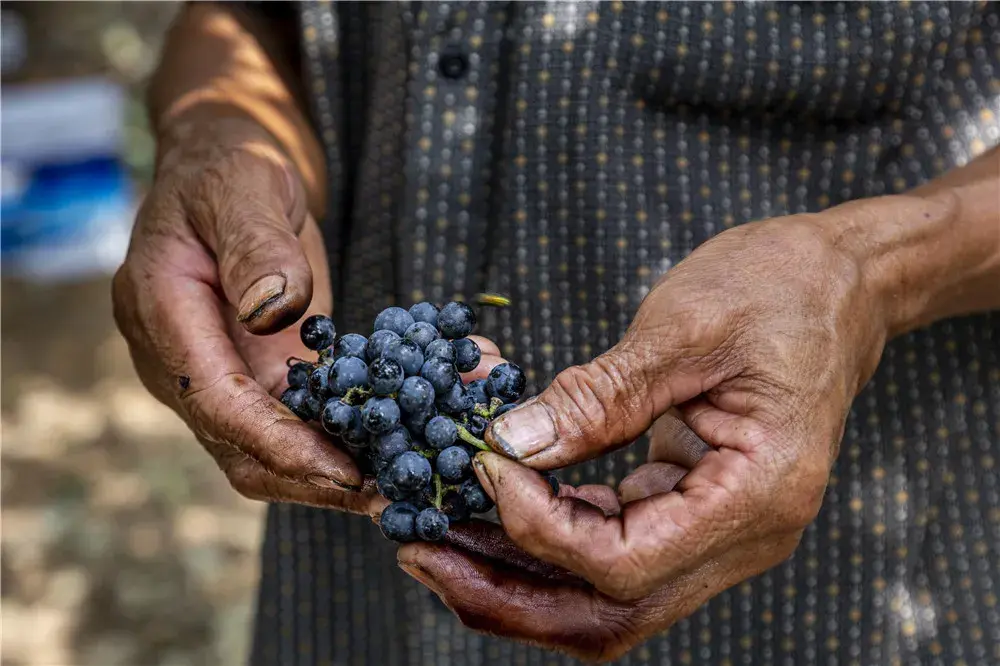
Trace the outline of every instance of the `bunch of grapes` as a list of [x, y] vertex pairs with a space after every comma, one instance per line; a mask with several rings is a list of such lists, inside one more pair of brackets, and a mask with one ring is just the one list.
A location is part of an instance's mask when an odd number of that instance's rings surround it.
[[332, 319], [320, 314], [305, 319], [299, 332], [304, 345], [320, 354], [316, 363], [290, 359], [288, 385], [280, 400], [301, 419], [319, 421], [327, 432], [341, 439], [375, 477], [378, 492], [392, 502], [381, 514], [380, 525], [385, 537], [397, 542], [442, 540], [451, 525], [492, 509], [492, 502], [473, 473], [471, 461], [477, 449], [489, 450], [482, 438], [490, 421], [512, 408], [525, 390], [525, 375], [519, 367], [507, 362], [494, 367], [486, 378], [463, 384], [459, 373], [471, 372], [479, 365], [482, 350], [469, 337], [477, 323], [474, 311], [466, 303], [452, 302], [441, 308], [423, 301], [408, 309], [389, 307], [376, 316], [373, 333], [368, 337], [353, 332], [337, 337]]

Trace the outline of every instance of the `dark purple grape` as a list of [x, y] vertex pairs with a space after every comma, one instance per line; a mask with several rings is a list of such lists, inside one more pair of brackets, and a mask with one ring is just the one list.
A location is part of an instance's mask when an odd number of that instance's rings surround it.
[[456, 357], [455, 364], [458, 371], [463, 373], [472, 371], [478, 366], [481, 359], [481, 351], [477, 344], [472, 340], [468, 338], [461, 338], [453, 341], [453, 345], [456, 351]]
[[452, 339], [463, 338], [472, 333], [476, 324], [476, 316], [471, 307], [461, 302], [450, 302], [439, 311], [437, 326], [444, 338]]
[[449, 527], [449, 519], [443, 512], [435, 508], [431, 507], [422, 510], [417, 516], [415, 520], [415, 530], [418, 537], [425, 541], [437, 541], [443, 538], [447, 532]]
[[313, 315], [306, 319], [300, 327], [300, 336], [301, 340], [306, 347], [314, 351], [320, 351], [334, 344], [336, 333], [333, 321], [328, 317], [324, 315]]
[[516, 402], [524, 392], [526, 385], [526, 379], [524, 373], [517, 365], [510, 363], [503, 363], [494, 367], [487, 376], [486, 389], [488, 396], [497, 397], [508, 403]]
[[394, 502], [384, 509], [379, 520], [381, 531], [387, 539], [398, 542], [406, 542], [415, 540], [416, 536], [415, 527], [415, 519], [419, 512], [415, 506], [407, 502]]
[[374, 324], [374, 331], [387, 330], [391, 330], [399, 336], [403, 336], [408, 328], [414, 323], [414, 318], [404, 309], [397, 307], [389, 307], [377, 315]]

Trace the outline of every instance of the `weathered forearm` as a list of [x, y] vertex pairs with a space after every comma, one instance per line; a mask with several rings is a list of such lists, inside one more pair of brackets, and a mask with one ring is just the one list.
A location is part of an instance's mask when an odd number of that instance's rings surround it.
[[869, 287], [878, 294], [889, 337], [895, 336], [948, 317], [1000, 308], [1000, 148], [994, 148], [964, 167], [959, 168], [904, 195], [857, 201], [831, 210], [832, 230], [837, 243], [857, 256]]
[[297, 169], [305, 186], [310, 209], [315, 216], [320, 217], [325, 207], [325, 165], [323, 153], [307, 114], [293, 56], [297, 48], [294, 38], [282, 25], [267, 21], [232, 4], [192, 3], [184, 6], [167, 36], [160, 65], [151, 82], [148, 95], [149, 113], [158, 144], [158, 164], [172, 152], [198, 152], [198, 144], [232, 145], [248, 139], [266, 136], [280, 147]]

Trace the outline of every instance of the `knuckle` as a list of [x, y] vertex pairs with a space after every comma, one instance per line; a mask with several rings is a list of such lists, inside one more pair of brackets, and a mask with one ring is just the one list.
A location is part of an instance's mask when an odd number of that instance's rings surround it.
[[557, 375], [552, 385], [555, 400], [550, 403], [557, 405], [563, 416], [585, 434], [598, 433], [624, 441], [628, 438], [624, 430], [626, 423], [619, 415], [650, 410], [643, 374], [632, 371], [627, 359], [620, 353], [605, 353], [586, 365], [568, 367]]

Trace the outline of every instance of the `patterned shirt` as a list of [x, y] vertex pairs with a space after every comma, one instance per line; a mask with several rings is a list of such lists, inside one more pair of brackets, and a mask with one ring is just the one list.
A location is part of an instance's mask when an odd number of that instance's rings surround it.
[[[487, 313], [479, 331], [497, 341], [504, 355], [525, 367], [534, 393], [564, 367], [591, 359], [618, 341], [654, 280], [708, 238], [747, 221], [827, 208], [849, 200], [905, 191], [970, 160], [1000, 141], [1000, 8], [990, 3], [794, 3], [450, 2], [446, 3], [311, 3], [261, 11], [292, 11], [301, 36], [302, 67], [316, 129], [328, 158], [330, 209], [323, 225], [331, 259], [338, 330], [362, 331], [382, 307], [427, 299], [439, 302], [492, 290], [511, 296], [513, 307]], [[722, 594], [662, 635], [635, 649], [622, 664], [941, 664], [1000, 664], [1000, 484], [1000, 333], [996, 314], [947, 320], [891, 341], [875, 376], [855, 402], [822, 510], [791, 560]], [[269, 509], [254, 656], [255, 664], [567, 664], [569, 658], [470, 632], [395, 564], [395, 551], [366, 518], [283, 504]], [[641, 444], [561, 472], [564, 481], [615, 483], [646, 458]]]

